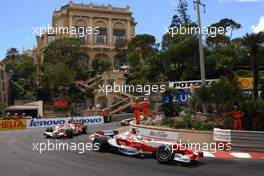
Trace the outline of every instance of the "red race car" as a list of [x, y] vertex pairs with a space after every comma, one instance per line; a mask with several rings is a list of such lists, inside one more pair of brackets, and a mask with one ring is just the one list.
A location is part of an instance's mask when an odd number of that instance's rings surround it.
[[94, 150], [100, 152], [110, 151], [111, 152], [116, 152], [128, 155], [139, 156], [143, 157], [146, 155], [153, 155], [157, 159], [159, 163], [168, 163], [174, 160], [185, 163], [192, 163], [199, 160], [203, 156], [203, 152], [195, 152], [189, 149], [183, 144], [173, 143], [165, 141], [161, 141], [148, 138], [144, 138], [134, 132], [126, 132], [118, 135], [118, 131], [112, 130], [101, 130], [90, 136], [90, 140], [94, 141], [93, 142]]
[[81, 122], [77, 122], [71, 121], [66, 124], [60, 125], [53, 127], [48, 127], [44, 133], [44, 137], [45, 136], [48, 138], [63, 138], [61, 137], [71, 138], [74, 136], [72, 135], [85, 134], [87, 133], [87, 125]]

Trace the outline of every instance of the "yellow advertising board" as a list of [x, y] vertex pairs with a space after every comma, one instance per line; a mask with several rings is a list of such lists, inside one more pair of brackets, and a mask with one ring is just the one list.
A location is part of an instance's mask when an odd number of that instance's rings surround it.
[[239, 77], [238, 79], [240, 87], [240, 89], [253, 89], [253, 77]]
[[11, 120], [0, 120], [0, 130], [10, 130], [21, 129], [25, 129], [27, 125], [27, 120], [25, 119], [13, 119]]

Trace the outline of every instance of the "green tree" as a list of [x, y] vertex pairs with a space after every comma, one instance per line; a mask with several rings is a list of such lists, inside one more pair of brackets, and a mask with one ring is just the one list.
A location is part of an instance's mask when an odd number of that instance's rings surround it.
[[217, 78], [220, 76], [225, 76], [229, 78], [230, 79], [232, 79], [234, 75], [233, 71], [235, 70], [239, 62], [240, 54], [239, 56], [239, 51], [236, 46], [235, 44], [231, 43], [230, 44], [216, 48], [210, 52], [208, 56], [206, 58], [206, 76], [210, 78]]
[[117, 40], [117, 42], [115, 44], [115, 48], [117, 52], [116, 56], [115, 57], [116, 60], [117, 58], [120, 63], [121, 64], [127, 64], [128, 60], [128, 52], [127, 47], [128, 41], [124, 40]]
[[129, 50], [133, 52], [134, 51], [138, 51], [140, 54], [140, 62], [143, 64], [145, 64], [149, 58], [149, 53], [153, 52], [153, 47], [155, 46], [155, 42], [156, 40], [154, 36], [146, 34], [138, 34], [140, 35], [136, 35], [128, 44]]
[[215, 109], [217, 112], [224, 113], [226, 110], [226, 106], [232, 104], [239, 102], [241, 100], [242, 96], [240, 93], [239, 87], [238, 86], [238, 82], [236, 78], [230, 81], [225, 77], [221, 77], [220, 81], [214, 82], [209, 86], [207, 87], [203, 87], [195, 89], [190, 105], [193, 109], [197, 110], [201, 110], [202, 104], [205, 104], [207, 107], [207, 109], [211, 109], [211, 113]]
[[7, 50], [6, 54], [6, 58], [3, 60], [7, 59], [8, 61], [9, 59], [14, 60], [19, 60], [20, 58], [19, 50], [18, 50], [15, 48], [11, 48]]
[[97, 58], [98, 59], [94, 59], [92, 62], [92, 67], [96, 73], [100, 73], [99, 74], [103, 73], [103, 72], [108, 70], [111, 66], [111, 65], [110, 61], [107, 60], [103, 58]]
[[188, 26], [191, 22], [190, 15], [186, 12], [188, 12], [188, 4], [187, 0], [179, 0], [179, 5], [178, 3], [177, 11], [179, 14], [179, 19], [181, 23], [185, 26]]
[[[220, 46], [224, 46], [230, 43], [230, 41], [232, 37], [233, 31], [238, 29], [241, 28], [241, 24], [238, 23], [231, 19], [225, 18], [223, 19], [220, 20], [220, 21], [209, 26], [208, 28], [216, 28], [216, 30], [209, 30], [210, 32], [207, 37], [206, 40], [206, 42], [209, 48], [216, 48]], [[220, 27], [224, 29], [223, 34], [219, 34], [217, 31]], [[229, 35], [226, 34], [229, 33]]]
[[83, 41], [77, 38], [62, 38], [56, 40], [51, 43], [45, 48], [44, 53], [44, 63], [50, 64], [50, 67], [57, 66], [57, 65], [62, 63], [66, 64], [69, 68], [75, 72], [76, 72], [76, 79], [83, 77], [82, 75], [85, 68], [83, 68], [82, 64], [81, 64], [84, 59], [84, 58], [88, 58], [88, 52], [86, 47], [83, 47]]
[[253, 90], [255, 98], [258, 98], [258, 94], [259, 76], [259, 70], [258, 61], [261, 56], [263, 57], [263, 52], [260, 51], [263, 51], [264, 37], [264, 32], [260, 32], [258, 33], [246, 34], [243, 38], [242, 43], [243, 41], [244, 46], [248, 49], [248, 55], [251, 59], [252, 63], [252, 68], [254, 80], [253, 86], [254, 84], [254, 88]]

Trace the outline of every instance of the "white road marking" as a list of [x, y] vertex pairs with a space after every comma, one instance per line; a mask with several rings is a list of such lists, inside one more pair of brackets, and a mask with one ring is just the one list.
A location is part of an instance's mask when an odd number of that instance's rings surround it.
[[211, 153], [207, 151], [203, 151], [203, 156], [206, 157], [214, 157], [216, 156]]
[[232, 155], [237, 158], [252, 158], [250, 154], [246, 153], [229, 153]]

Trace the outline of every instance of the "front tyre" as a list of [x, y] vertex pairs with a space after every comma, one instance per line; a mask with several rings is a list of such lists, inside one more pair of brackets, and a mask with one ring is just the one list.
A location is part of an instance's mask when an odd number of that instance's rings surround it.
[[53, 132], [53, 128], [51, 127], [47, 127], [46, 130], [46, 132]]
[[159, 146], [156, 152], [156, 157], [159, 163], [166, 164], [170, 163], [173, 159], [174, 159], [175, 155], [172, 150], [172, 146], [170, 145], [162, 145], [160, 146]]
[[107, 139], [107, 138], [103, 136], [103, 137], [96, 136], [93, 142], [93, 150], [99, 152], [104, 152], [106, 151], [108, 146]]

